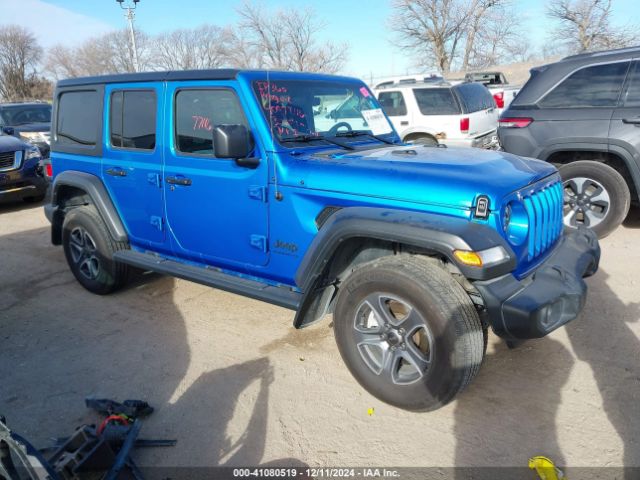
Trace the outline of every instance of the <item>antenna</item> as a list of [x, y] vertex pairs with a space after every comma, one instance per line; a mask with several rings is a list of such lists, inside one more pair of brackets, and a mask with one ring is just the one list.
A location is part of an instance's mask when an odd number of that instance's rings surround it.
[[[269, 127], [272, 145], [273, 147], [275, 144], [275, 140], [273, 130], [272, 109], [271, 100], [272, 102], [271, 90], [270, 75], [270, 71], [271, 70], [267, 69], [267, 85], [268, 101], [269, 123]], [[281, 200], [282, 196], [278, 189], [278, 181], [276, 160], [274, 155], [272, 155], [273, 165], [273, 173], [274, 189], [274, 193], [276, 200]]]

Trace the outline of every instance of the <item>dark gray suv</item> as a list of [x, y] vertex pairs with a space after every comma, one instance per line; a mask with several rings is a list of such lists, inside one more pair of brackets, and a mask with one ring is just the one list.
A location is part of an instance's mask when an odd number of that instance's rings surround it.
[[528, 81], [506, 111], [501, 115], [498, 133], [503, 148], [508, 152], [551, 162], [559, 167], [564, 183], [564, 223], [570, 227], [589, 226], [602, 238], [612, 232], [625, 218], [632, 202], [638, 204], [640, 187], [640, 47], [632, 48], [584, 54], [568, 57], [556, 63], [534, 68]]

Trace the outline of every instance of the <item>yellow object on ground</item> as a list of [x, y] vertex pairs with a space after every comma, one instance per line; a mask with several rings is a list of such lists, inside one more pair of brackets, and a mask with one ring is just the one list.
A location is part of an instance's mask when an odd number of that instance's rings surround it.
[[567, 480], [562, 471], [556, 467], [551, 460], [543, 456], [537, 456], [529, 459], [529, 468], [535, 470], [541, 480]]

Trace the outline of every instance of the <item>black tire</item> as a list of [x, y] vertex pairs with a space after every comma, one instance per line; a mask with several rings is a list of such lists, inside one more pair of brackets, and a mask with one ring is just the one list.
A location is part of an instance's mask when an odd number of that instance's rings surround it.
[[128, 278], [129, 271], [128, 266], [113, 260], [113, 255], [116, 251], [130, 248], [127, 243], [114, 241], [109, 233], [105, 224], [94, 206], [88, 205], [72, 209], [66, 215], [63, 223], [62, 242], [65, 256], [72, 272], [80, 284], [92, 293], [103, 295], [113, 292], [125, 284]]
[[[410, 411], [428, 411], [437, 409], [449, 402], [470, 383], [480, 368], [484, 351], [483, 328], [473, 303], [459, 284], [446, 272], [428, 258], [408, 255], [399, 255], [379, 259], [360, 266], [340, 284], [334, 315], [334, 332], [341, 356], [354, 377], [367, 391], [384, 402]], [[401, 310], [396, 305], [397, 301], [407, 307], [399, 316], [393, 310]], [[371, 302], [376, 303], [381, 309], [372, 315]], [[362, 321], [370, 322], [373, 316], [378, 326], [362, 325]], [[384, 327], [378, 319], [385, 317], [391, 326]], [[421, 374], [416, 365], [426, 365]], [[403, 324], [409, 331], [401, 332]], [[410, 325], [422, 325], [418, 330]], [[418, 361], [408, 361], [407, 356]], [[385, 339], [376, 340], [385, 334]], [[382, 364], [392, 366], [386, 369]]]
[[571, 163], [561, 166], [559, 170], [564, 184], [564, 225], [574, 229], [583, 226], [591, 228], [599, 238], [603, 238], [610, 234], [623, 222], [627, 215], [630, 207], [630, 193], [628, 185], [622, 175], [611, 167], [601, 162], [585, 160]]

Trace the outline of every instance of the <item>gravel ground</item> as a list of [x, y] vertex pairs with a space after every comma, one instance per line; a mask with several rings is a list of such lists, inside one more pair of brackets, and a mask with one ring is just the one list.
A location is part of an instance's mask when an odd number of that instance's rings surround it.
[[541, 453], [568, 467], [640, 466], [640, 302], [638, 268], [640, 260], [640, 210], [632, 211], [625, 225], [602, 242], [603, 257], [599, 273], [588, 280], [590, 293], [584, 313], [578, 320], [547, 337], [510, 350], [493, 335], [480, 373], [473, 384], [453, 403], [433, 413], [415, 414], [392, 408], [369, 396], [352, 378], [338, 356], [329, 319], [300, 332], [292, 329], [293, 312], [177, 279], [148, 275], [115, 295], [100, 297], [83, 290], [69, 272], [61, 249], [50, 245], [48, 224], [40, 206], [0, 205], [0, 411], [12, 427], [37, 445], [46, 445], [51, 437], [69, 434], [78, 424], [96, 420], [83, 406], [87, 395], [146, 399], [158, 409], [144, 424], [144, 437], [178, 438], [177, 447], [137, 453], [140, 465], [187, 466], [282, 464], [321, 466], [526, 466], [528, 457]]

